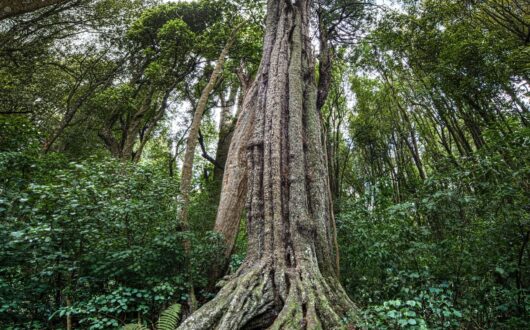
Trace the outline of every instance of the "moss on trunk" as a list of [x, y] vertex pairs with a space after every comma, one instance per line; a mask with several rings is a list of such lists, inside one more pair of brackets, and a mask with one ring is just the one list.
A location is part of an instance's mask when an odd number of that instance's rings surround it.
[[251, 138], [246, 142], [248, 179], [247, 209], [248, 213], [248, 250], [246, 260], [215, 298], [196, 312], [181, 325], [179, 329], [345, 329], [344, 317], [355, 313], [355, 307], [338, 282], [335, 231], [319, 115], [316, 106], [316, 90], [309, 34], [309, 0], [269, 0], [264, 53], [258, 74], [246, 97], [245, 110], [254, 113]]

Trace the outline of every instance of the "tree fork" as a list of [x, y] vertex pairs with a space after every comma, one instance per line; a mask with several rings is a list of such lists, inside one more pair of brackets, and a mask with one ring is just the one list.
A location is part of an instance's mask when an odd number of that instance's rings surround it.
[[227, 55], [235, 39], [238, 28], [237, 27], [233, 32], [226, 44], [219, 57], [212, 73], [209, 81], [202, 92], [194, 114], [191, 127], [188, 136], [184, 160], [182, 168], [181, 181], [180, 187], [182, 198], [181, 222], [187, 227], [188, 223], [189, 189], [190, 190], [193, 165], [193, 159], [198, 139], [198, 135], [203, 113], [206, 108], [208, 98], [216, 83], [217, 79], [221, 72]]

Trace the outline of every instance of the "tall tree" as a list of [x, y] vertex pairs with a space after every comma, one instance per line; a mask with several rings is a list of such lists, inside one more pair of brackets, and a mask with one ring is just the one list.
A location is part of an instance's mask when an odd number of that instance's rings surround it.
[[[197, 68], [203, 57], [202, 45], [199, 41], [209, 25], [213, 23], [212, 8], [199, 1], [192, 3], [166, 4], [149, 8], [129, 28], [126, 35], [125, 49], [127, 56], [127, 65], [130, 75], [125, 83], [117, 86], [111, 86], [100, 98], [97, 114], [102, 122], [98, 134], [107, 149], [117, 158], [138, 161], [146, 144], [164, 119], [168, 109], [177, 97], [179, 89], [188, 81], [194, 81], [195, 77], [194, 72], [202, 72]], [[199, 24], [193, 17], [201, 17]]]
[[188, 136], [181, 176], [181, 194], [183, 203], [180, 220], [186, 228], [187, 227], [188, 219], [189, 196], [191, 185], [193, 162], [195, 151], [197, 144], [202, 116], [207, 106], [208, 99], [217, 82], [217, 80], [222, 71], [226, 57], [235, 40], [236, 33], [242, 25], [238, 25], [233, 31], [220, 54], [216, 64], [211, 74], [208, 82], [202, 91], [201, 96], [197, 104]]
[[[243, 45], [234, 49], [233, 54], [240, 64], [234, 70], [237, 77], [239, 88], [237, 100], [236, 112], [232, 122], [220, 129], [216, 158], [217, 162], [222, 166], [222, 170], [216, 169], [214, 176], [219, 193], [219, 206], [215, 223], [214, 230], [224, 238], [224, 254], [217, 265], [213, 265], [209, 273], [210, 286], [214, 284], [226, 273], [235, 244], [244, 208], [247, 191], [246, 143], [250, 138], [254, 121], [253, 114], [244, 110], [244, 99], [252, 83], [260, 62], [263, 36], [263, 28], [254, 21], [246, 25], [247, 29], [240, 34], [242, 40], [237, 41]], [[265, 17], [261, 10], [254, 17]]]
[[214, 168], [214, 179], [216, 183], [216, 189], [221, 187], [223, 173], [234, 128], [233, 108], [236, 102], [236, 95], [238, 91], [234, 85], [232, 85], [227, 96], [225, 92], [221, 92], [219, 99], [221, 103], [220, 115], [218, 131], [219, 131], [215, 159], [217, 165]]
[[[208, 99], [217, 82], [217, 80], [222, 71], [226, 57], [235, 40], [236, 35], [242, 24], [233, 29], [233, 31], [220, 54], [216, 64], [211, 74], [208, 82], [202, 91], [201, 96], [197, 104], [188, 136], [181, 173], [180, 194], [182, 201], [180, 216], [180, 220], [184, 229], [189, 229], [188, 215], [190, 202], [190, 195], [194, 155], [199, 135], [200, 126], [203, 114], [207, 106]], [[192, 285], [190, 296], [190, 305], [194, 310], [196, 304], [194, 290]], [[185, 244], [186, 250], [189, 250], [189, 244]]]
[[226, 162], [225, 162], [222, 186], [214, 230], [223, 236], [225, 243], [225, 250], [219, 265], [215, 265], [209, 274], [210, 278], [210, 282], [215, 283], [216, 280], [223, 276], [228, 266], [229, 259], [233, 250], [239, 229], [241, 217], [245, 204], [245, 199], [247, 192], [247, 151], [247, 143], [251, 137], [254, 125], [255, 116], [255, 112], [244, 103], [243, 108], [238, 117], [236, 126], [234, 130]]
[[245, 98], [245, 111], [254, 112], [255, 119], [251, 140], [247, 141], [248, 187], [248, 252], [244, 263], [215, 298], [192, 315], [181, 325], [180, 329], [303, 328], [314, 329], [321, 328], [332, 329], [344, 326], [344, 317], [356, 309], [338, 282], [334, 221], [321, 133], [321, 123], [316, 107], [316, 88], [309, 33], [309, 18], [311, 1], [269, 0], [267, 4], [267, 19], [262, 61], [256, 79]]
[[[224, 237], [225, 241], [224, 265], [215, 268], [211, 275], [211, 281], [215, 281], [223, 275], [228, 267], [229, 259], [234, 247], [244, 206], [244, 202], [246, 191], [247, 172], [246, 165], [246, 142], [250, 137], [254, 119], [252, 114], [242, 113], [234, 132], [234, 141], [231, 145], [231, 149], [226, 162], [219, 206], [214, 229]], [[319, 0], [314, 2], [314, 5], [318, 19], [319, 39], [318, 69], [317, 98], [317, 108], [318, 112], [325, 104], [331, 83], [332, 65], [335, 60], [334, 51], [336, 46], [355, 39], [360, 27], [365, 7], [373, 1], [360, 2], [349, 0]], [[241, 95], [245, 95], [250, 85], [251, 78], [241, 67], [237, 72], [242, 90]]]

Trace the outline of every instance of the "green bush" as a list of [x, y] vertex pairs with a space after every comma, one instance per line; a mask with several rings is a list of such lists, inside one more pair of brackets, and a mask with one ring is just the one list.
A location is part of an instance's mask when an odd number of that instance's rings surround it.
[[[185, 301], [191, 284], [200, 287], [207, 283], [203, 269], [214, 260], [221, 243], [219, 236], [208, 232], [197, 235], [192, 232], [181, 232], [176, 218], [178, 182], [165, 174], [147, 166], [129, 164], [109, 159], [90, 159], [78, 162], [69, 162], [55, 155], [36, 156], [20, 153], [1, 153], [0, 158], [0, 321], [2, 328], [55, 328], [65, 324], [65, 315], [72, 315], [75, 322], [84, 328], [106, 329], [120, 326], [139, 317], [154, 323], [160, 312], [174, 302]], [[186, 239], [191, 242], [192, 251], [186, 256], [182, 243]]]
[[[523, 184], [528, 176], [528, 154], [523, 151], [527, 144], [525, 131], [514, 135], [514, 141], [489, 141], [492, 148], [483, 150], [473, 159], [467, 160], [461, 168], [444, 165], [447, 160], [439, 159], [438, 168], [408, 199], [396, 204], [385, 188], [389, 186], [383, 179], [363, 197], [343, 203], [337, 221], [342, 273], [342, 281], [349, 294], [365, 311], [366, 327], [378, 329], [414, 328], [419, 329], [501, 328], [520, 329], [530, 327], [528, 287], [529, 268], [527, 252], [529, 216], [528, 211], [529, 197]], [[505, 154], [520, 155], [507, 167], [506, 158], [495, 152], [495, 148], [504, 148]]]

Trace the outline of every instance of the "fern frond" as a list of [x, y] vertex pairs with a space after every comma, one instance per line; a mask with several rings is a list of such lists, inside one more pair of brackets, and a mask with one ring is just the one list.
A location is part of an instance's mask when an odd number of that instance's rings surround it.
[[141, 324], [135, 323], [130, 323], [132, 324], [127, 324], [123, 326], [122, 330], [149, 330], [148, 328]]
[[180, 319], [181, 304], [174, 304], [162, 312], [158, 321], [157, 330], [176, 330], [177, 326]]

